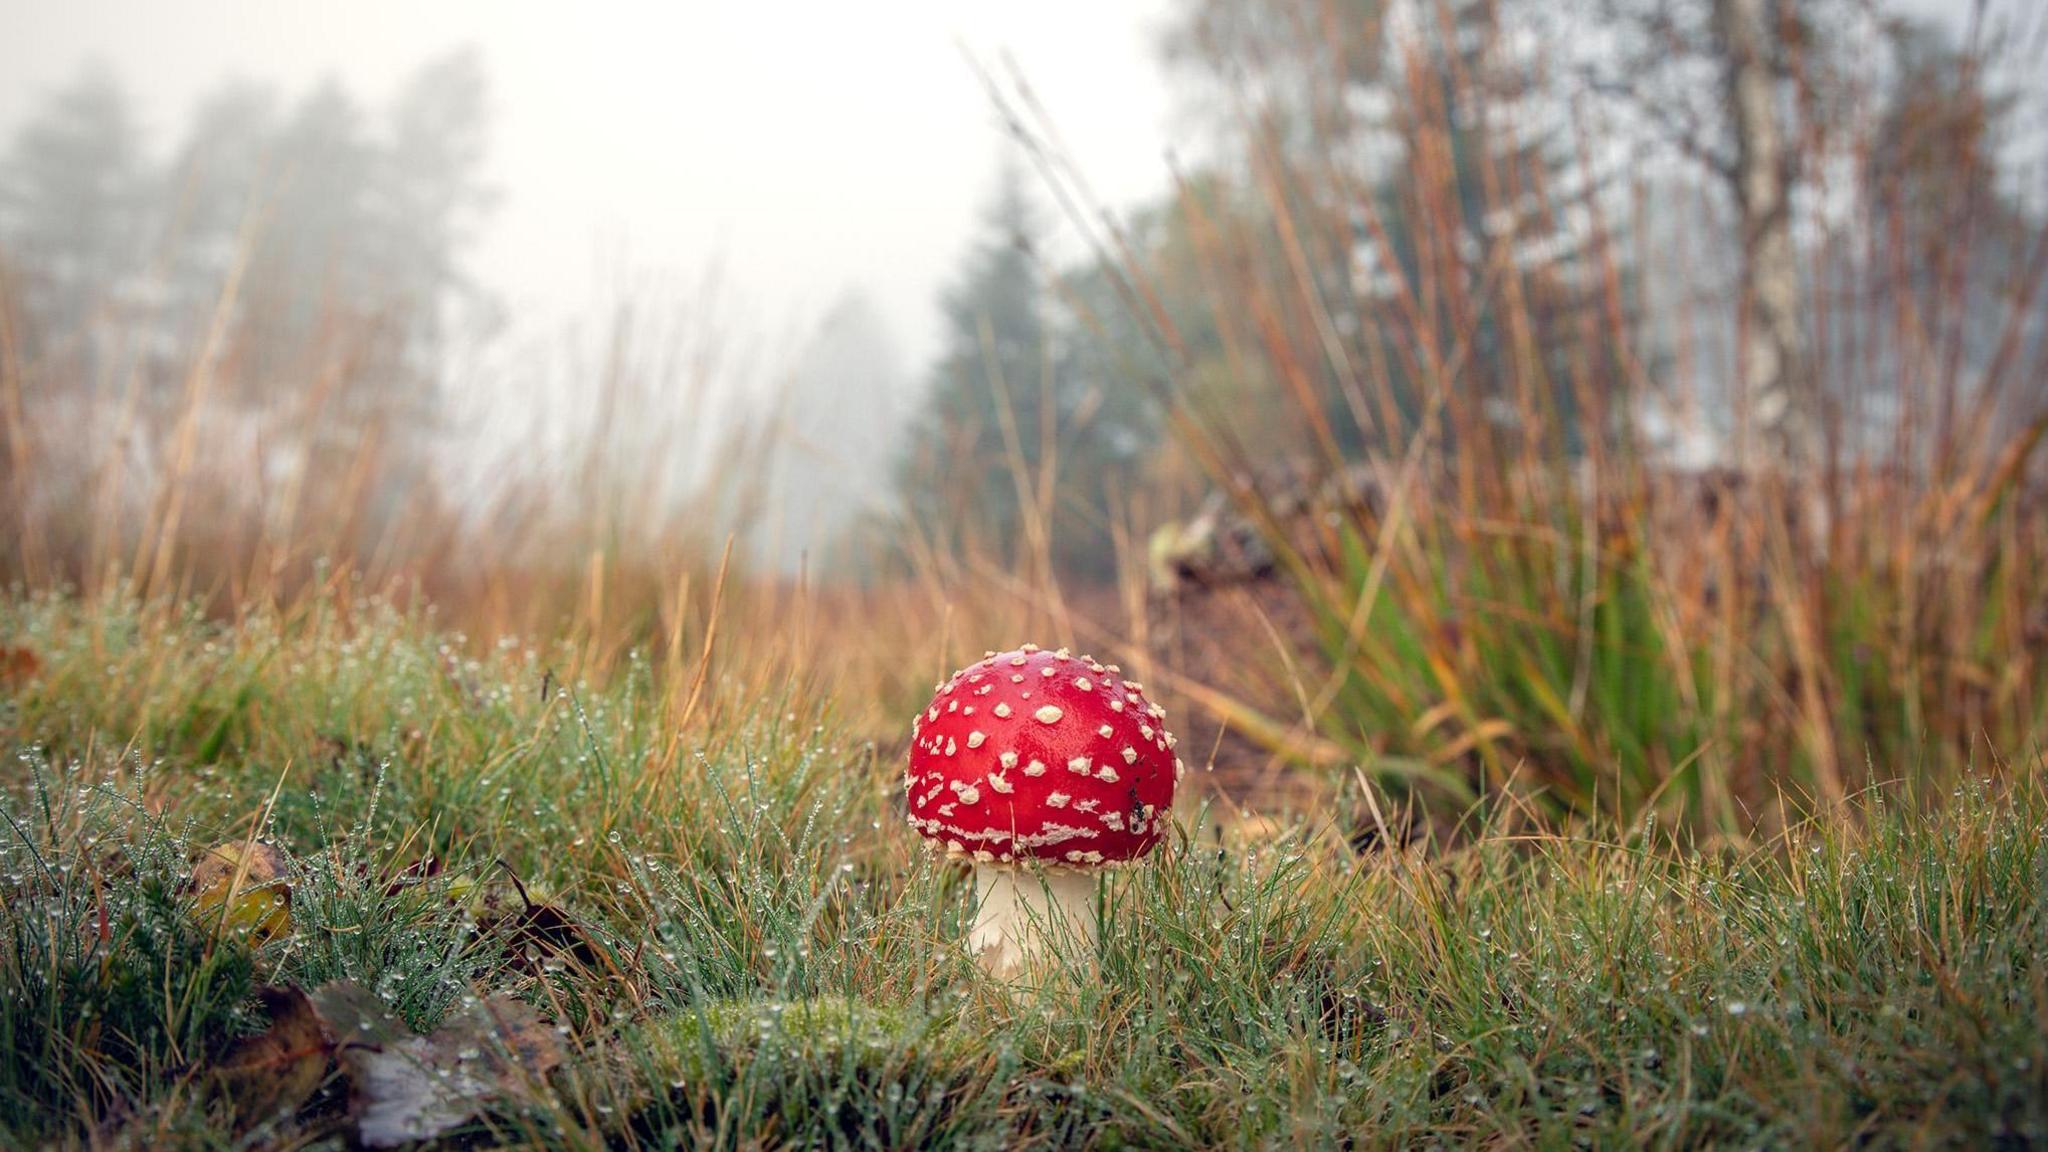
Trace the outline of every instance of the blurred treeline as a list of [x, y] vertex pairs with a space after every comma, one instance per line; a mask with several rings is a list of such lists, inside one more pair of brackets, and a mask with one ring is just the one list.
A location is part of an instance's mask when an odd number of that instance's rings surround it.
[[262, 503], [254, 491], [282, 486], [349, 486], [347, 502], [322, 501], [319, 515], [348, 514], [323, 543], [347, 553], [376, 541], [382, 523], [432, 494], [429, 467], [450, 348], [494, 321], [491, 297], [465, 276], [461, 257], [494, 201], [481, 179], [490, 113], [482, 60], [462, 51], [420, 66], [386, 107], [373, 111], [332, 81], [290, 98], [248, 82], [226, 82], [203, 100], [167, 151], [152, 147], [118, 79], [96, 65], [50, 95], [18, 131], [0, 160], [0, 303], [5, 303], [14, 516], [15, 565], [72, 567], [91, 554], [111, 561], [128, 503], [171, 515], [169, 475], [211, 473], [220, 483], [183, 499], [213, 531], [234, 516], [284, 515], [297, 501]]
[[34, 585], [209, 596], [225, 607], [325, 578], [413, 581], [480, 632], [580, 625], [608, 650], [711, 647], [729, 534], [766, 570], [857, 573], [873, 592], [861, 607], [797, 629], [778, 608], [753, 619], [819, 646], [845, 631], [833, 676], [873, 673], [887, 715], [916, 678], [865, 654], [912, 644], [932, 660], [1033, 634], [1113, 649], [1268, 763], [1347, 768], [1457, 796], [1527, 784], [1569, 810], [1669, 802], [1726, 824], [1792, 794], [1832, 799], [1907, 765], [1945, 771], [2025, 750], [2048, 711], [2048, 539], [2039, 448], [2048, 399], [2042, 11], [1984, 4], [1956, 24], [1921, 23], [1876, 0], [1181, 0], [1161, 37], [1191, 131], [1161, 203], [1104, 211], [1020, 76], [990, 74], [990, 102], [1015, 144], [949, 290], [938, 357], [907, 380], [870, 309], [848, 296], [805, 342], [772, 396], [734, 403], [715, 295], [618, 299], [564, 359], [577, 416], [511, 446], [544, 462], [455, 500], [450, 380], [494, 315], [461, 260], [491, 201], [479, 179], [490, 100], [474, 56], [433, 61], [376, 115], [328, 85], [287, 103], [235, 86], [206, 103], [181, 144], [152, 162], [115, 83], [93, 73], [52, 97], [0, 163], [0, 361], [8, 483], [5, 571]]
[[[1936, 421], [1945, 452], [1970, 432], [1968, 396], [1901, 392], [1895, 299], [1933, 303], [1913, 326], [1953, 377], [1984, 368], [2010, 336], [2003, 312], [2029, 280], [2041, 125], [2021, 86], [2031, 25], [1971, 25], [1969, 43], [1868, 0], [1582, 0], [1564, 7], [1521, 0], [1186, 0], [1160, 36], [1199, 143], [1168, 197], [1106, 229], [1092, 206], [1045, 193], [1045, 157], [1024, 131], [941, 307], [945, 340], [937, 362], [909, 380], [859, 296], [842, 299], [786, 377], [784, 403], [719, 414], [740, 435], [779, 439], [775, 462], [708, 505], [696, 486], [650, 516], [723, 508], [785, 570], [836, 532], [873, 537], [878, 512], [909, 539], [884, 549], [920, 563], [994, 552], [1095, 581], [1116, 572], [1120, 532], [1149, 528], [1209, 482], [1166, 435], [1177, 403], [1224, 421], [1245, 455], [1281, 471], [1390, 449], [1427, 399], [1382, 319], [1433, 256], [1422, 247], [1439, 225], [1471, 277], [1504, 251], [1528, 276], [1529, 331], [1504, 331], [1495, 309], [1460, 317], [1470, 370], [1451, 399], [1577, 455], [1618, 416], [1581, 409], [1588, 374], [1643, 383], [1630, 428], [1669, 462], [1694, 467], [1777, 453], [1808, 461], [1888, 451], [1903, 421]], [[395, 517], [450, 513], [431, 457], [464, 451], [445, 420], [448, 375], [499, 326], [497, 302], [465, 274], [463, 256], [495, 199], [482, 177], [490, 124], [485, 63], [464, 51], [426, 64], [375, 110], [330, 81], [293, 97], [232, 81], [205, 98], [168, 150], [150, 149], [117, 78], [90, 66], [22, 126], [0, 162], [0, 261], [16, 425], [8, 451], [60, 439], [125, 456], [137, 482], [99, 500], [137, 505], [179, 468], [179, 416], [203, 411], [205, 456], [248, 462], [253, 485], [347, 490], [352, 531], [322, 542], [346, 553], [388, 550]], [[12, 465], [18, 500], [48, 506], [31, 535], [48, 560], [90, 552], [89, 487], [107, 466], [61, 468], [55, 452], [30, 474]], [[600, 391], [652, 324], [625, 300], [597, 329], [578, 388]], [[1301, 278], [1325, 316], [1239, 310], [1228, 300], [1233, 276]], [[1740, 116], [1738, 65], [1753, 50], [1777, 136], [1760, 159]], [[1500, 370], [1526, 352], [1543, 375], [1543, 415], [1515, 411]], [[1281, 365], [1264, 353], [1314, 324], [1329, 354]], [[2020, 381], [1977, 417], [2020, 420], [2042, 385]], [[1569, 352], [1556, 337], [1588, 322], [1613, 327], [1607, 348]], [[1378, 364], [1390, 407], [1375, 411], [1353, 378], [1362, 363]], [[1092, 256], [1046, 246], [1065, 215], [1092, 244]], [[2041, 327], [2037, 306], [2001, 375], [2017, 378]], [[1353, 202], [1309, 204], [1311, 179], [1328, 175]], [[841, 458], [832, 433], [849, 419], [870, 449]], [[1446, 164], [1427, 204], [1416, 182], [1439, 148]], [[825, 501], [783, 539], [761, 525]], [[287, 452], [281, 421], [323, 430]], [[1606, 300], [1592, 260], [1606, 263], [1622, 293]], [[1752, 46], [1730, 37], [1743, 12], [1755, 20]], [[811, 563], [874, 559], [828, 546]], [[1759, 205], [1743, 191], [1767, 167]]]
[[[905, 467], [916, 524], [945, 524], [959, 541], [1050, 549], [1063, 573], [1113, 571], [1112, 523], [1145, 499], [1210, 483], [1164, 434], [1175, 410], [1209, 420], [1255, 474], [1329, 473], [1363, 457], [1400, 453], [1431, 400], [1427, 357], [1459, 357], [1442, 403], [1551, 460], [1624, 444], [1665, 469], [1770, 468], [1830, 475], [1859, 464], [1932, 465], [2026, 425], [2048, 402], [2042, 363], [2048, 306], [2039, 296], [2048, 104], [2035, 80], [2044, 22], [2022, 7], [1986, 9], [1958, 28], [1912, 18], [1875, 0], [1431, 0], [1188, 0], [1161, 38], [1204, 146], [1178, 167], [1172, 196], [1113, 221], [1086, 200], [1085, 173], [1060, 171], [1056, 125], [1011, 123], [1096, 254], [1079, 262], [1046, 259], [1030, 182], [1011, 172], [947, 307], [949, 345], [926, 385], [934, 405]], [[1435, 318], [1422, 314], [1454, 288], [1473, 299]], [[1004, 114], [1029, 119], [1031, 98], [1021, 82]], [[1271, 300], [1243, 286], [1285, 281], [1297, 291]], [[1512, 305], [1484, 298], [1511, 286]]]

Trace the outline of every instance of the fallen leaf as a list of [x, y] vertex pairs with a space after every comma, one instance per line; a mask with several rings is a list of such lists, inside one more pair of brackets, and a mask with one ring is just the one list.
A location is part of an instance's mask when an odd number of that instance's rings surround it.
[[563, 956], [590, 972], [615, 971], [594, 937], [579, 922], [557, 906], [535, 898], [523, 881], [503, 861], [468, 894], [480, 935], [501, 941], [512, 968], [530, 975], [538, 972], [548, 956]]
[[270, 1023], [265, 1031], [239, 1040], [230, 1047], [214, 1070], [218, 1082], [245, 1125], [296, 1111], [318, 1088], [327, 1075], [335, 1043], [311, 1000], [297, 987], [262, 986], [255, 993]]
[[290, 888], [287, 880], [289, 864], [281, 849], [258, 840], [224, 842], [209, 849], [193, 868], [189, 885], [196, 895], [194, 905], [202, 918], [228, 931], [246, 934], [258, 945], [291, 931]]
[[562, 1062], [553, 1031], [523, 1002], [495, 994], [452, 1016], [430, 1035], [410, 1034], [373, 996], [356, 985], [342, 982], [316, 989], [312, 998], [340, 1043], [340, 1058], [351, 1084], [351, 1109], [360, 1143], [367, 1147], [391, 1147], [436, 1136], [468, 1121], [492, 1103], [530, 1098], [532, 1088]]
[[387, 1006], [374, 994], [351, 981], [341, 980], [319, 986], [310, 993], [309, 998], [339, 1050], [357, 1046], [374, 1047], [396, 1045], [416, 1035], [392, 1014]]

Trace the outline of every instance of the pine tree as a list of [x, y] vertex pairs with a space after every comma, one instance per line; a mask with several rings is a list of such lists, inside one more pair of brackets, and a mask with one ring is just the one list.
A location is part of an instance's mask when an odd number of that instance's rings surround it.
[[942, 298], [945, 337], [899, 467], [898, 484], [908, 518], [944, 553], [991, 555], [1014, 561], [1043, 557], [1062, 574], [1104, 578], [1115, 570], [1110, 524], [1118, 491], [1150, 448], [1140, 405], [1132, 403], [1137, 383], [1102, 372], [1073, 330], [1074, 321], [1043, 281], [1038, 255], [1041, 226], [1018, 169], [1007, 166], [959, 282]]
[[940, 550], [991, 549], [1003, 556], [1015, 555], [1024, 530], [1020, 489], [1036, 485], [1043, 456], [1051, 349], [1047, 337], [1044, 296], [1031, 253], [1039, 226], [1017, 170], [1007, 166], [958, 282], [943, 295], [944, 344], [928, 378], [923, 404], [913, 424], [898, 478], [909, 519], [929, 533]]

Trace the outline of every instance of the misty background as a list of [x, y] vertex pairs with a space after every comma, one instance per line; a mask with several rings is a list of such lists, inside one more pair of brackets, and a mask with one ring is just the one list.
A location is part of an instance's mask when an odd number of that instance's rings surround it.
[[[94, 452], [42, 451], [22, 505], [42, 528], [29, 553], [111, 557], [147, 526], [225, 510], [217, 548], [270, 540], [281, 555], [461, 553], [496, 524], [573, 568], [580, 557], [700, 549], [733, 531], [768, 568], [871, 566], [844, 547], [875, 526], [907, 520], [910, 561], [1034, 537], [1063, 571], [1106, 577], [1119, 530], [1199, 487], [1170, 450], [1146, 381], [1166, 371], [1115, 267], [1077, 231], [1074, 205], [1043, 188], [1043, 158], [1016, 147], [978, 68], [1018, 84], [1087, 198], [1079, 218], [1103, 208], [1164, 268], [1189, 259], [1188, 196], [1240, 203], [1245, 125], [1299, 113], [1278, 50], [1314, 46], [1279, 6], [1167, 0], [1143, 4], [608, 7], [577, 12], [499, 5], [7, 4], [0, 16], [0, 265], [14, 309], [16, 475], [31, 443], [92, 445]], [[1426, 5], [1334, 5], [1372, 14], [1376, 51], [1344, 65], [1357, 124], [1336, 151], [1367, 180], [1396, 179], [1413, 160], [1391, 106], [1390, 62], [1416, 46], [1457, 56], [1478, 28], [1528, 71], [1497, 94], [1584, 202], [1641, 206], [1643, 330], [1663, 348], [1685, 343], [1637, 420], [1670, 461], [1697, 468], [1725, 459], [1735, 425], [1739, 227], [1716, 159], [1717, 61], [1666, 51], [1654, 38], [1699, 35], [1705, 3], [1463, 4], [1444, 44]], [[2027, 5], [1811, 4], [1843, 130], [1815, 166], [1849, 168], [1926, 75], [1965, 76], [1988, 165], [1985, 195], [2016, 222], [2042, 211], [2041, 124], [2026, 45], [2043, 35]], [[1282, 461], [1301, 440], [1232, 368], [1228, 334], [1180, 303], [1255, 451]], [[1514, 239], [1522, 259], [1566, 262], [1587, 244], [1594, 217], [1575, 204]], [[1392, 298], [1401, 273], [1360, 250], [1328, 254], [1357, 316]], [[1814, 245], [1857, 199], [1847, 180], [1804, 185], [1793, 205], [1800, 242]], [[1878, 444], [1902, 415], [1880, 396], [1847, 417], [1850, 441]], [[1030, 514], [1039, 482], [1070, 515], [1059, 540]], [[1993, 357], [1999, 330], [1988, 320], [1960, 354]], [[429, 543], [406, 535], [436, 517], [458, 526]], [[132, 559], [137, 573], [167, 561], [161, 540]], [[1570, 171], [1571, 132], [1597, 134]], [[1986, 265], [1969, 275], [1993, 286], [2012, 270]], [[1931, 151], [1916, 173], [1949, 166]]]
[[[1052, 81], [1045, 96], [1071, 120], [1070, 141], [1116, 200], [1136, 203], [1162, 188], [1167, 94], [1151, 39], [1161, 6], [912, 4], [877, 8], [615, 5], [568, 14], [532, 5], [107, 5], [8, 4], [0, 15], [0, 137], [13, 141], [10, 251], [16, 265], [76, 261], [40, 287], [77, 296], [124, 276], [159, 281], [119, 304], [131, 331], [137, 309], [153, 313], [167, 363], [192, 345], [245, 227], [266, 234], [247, 290], [273, 300], [287, 279], [303, 313], [350, 276], [383, 282], [410, 307], [431, 298], [439, 316], [405, 340], [413, 373], [436, 375], [452, 452], [435, 452], [437, 469], [460, 499], [489, 501], [504, 473], [597, 433], [592, 376], [644, 371], [630, 424], [601, 434], [656, 489], [680, 499], [718, 436], [793, 389], [788, 436], [818, 467], [792, 462], [777, 475], [778, 506], [796, 483], [813, 515], [779, 523], [763, 547], [787, 567], [853, 512], [885, 496], [895, 428], [940, 337], [937, 298], [993, 189], [1003, 136], [968, 58], [1006, 55]], [[66, 164], [93, 166], [110, 202], [99, 207], [44, 188], [75, 211], [76, 252], [37, 251], [26, 186]], [[123, 368], [102, 357], [90, 369], [110, 403]], [[822, 468], [839, 478], [813, 490], [804, 476]], [[100, 349], [115, 361], [146, 354], [127, 347]], [[303, 332], [277, 333], [274, 344], [303, 346]], [[107, 424], [107, 412], [54, 417]], [[93, 214], [134, 218], [105, 227]]]

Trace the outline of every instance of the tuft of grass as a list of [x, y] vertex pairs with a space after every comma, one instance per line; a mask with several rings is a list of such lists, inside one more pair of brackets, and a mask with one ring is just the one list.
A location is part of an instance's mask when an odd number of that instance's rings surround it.
[[[488, 994], [526, 999], [555, 1030], [568, 1059], [528, 1100], [489, 1110], [447, 1139], [471, 1144], [1049, 1148], [1453, 1145], [2022, 1145], [2048, 1139], [2048, 792], [2037, 765], [1973, 773], [1951, 793], [1875, 788], [1759, 842], [1704, 843], [1656, 821], [1545, 832], [1540, 811], [1498, 800], [1456, 844], [1354, 847], [1326, 821], [1222, 838], [1198, 816], [1146, 863], [1106, 881], [1100, 949], [1069, 958], [1074, 980], [1020, 996], [987, 983], [960, 949], [973, 898], [968, 877], [923, 855], [901, 822], [894, 765], [843, 732], [830, 703], [800, 691], [737, 702], [672, 729], [668, 673], [633, 660], [544, 693], [548, 656], [510, 647], [468, 657], [426, 617], [351, 601], [228, 625], [140, 606], [48, 598], [0, 607], [7, 641], [35, 645], [41, 667], [0, 709], [0, 734], [22, 752], [0, 780], [0, 1141], [17, 1144], [335, 1145], [350, 1131], [338, 1076], [289, 1116], [241, 1117], [209, 1072], [227, 1045], [261, 1026], [256, 985], [354, 981], [418, 1031]], [[183, 883], [207, 845], [254, 832], [289, 854], [293, 929], [271, 942], [216, 932]], [[204, 717], [242, 710], [218, 747]]]

